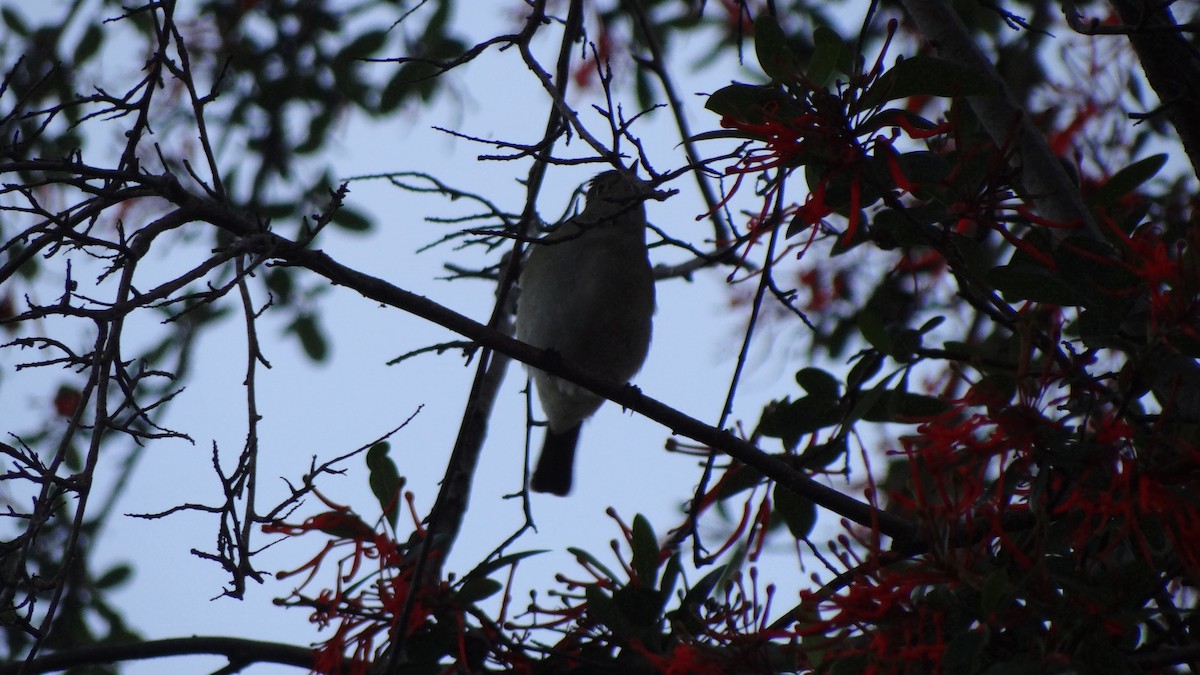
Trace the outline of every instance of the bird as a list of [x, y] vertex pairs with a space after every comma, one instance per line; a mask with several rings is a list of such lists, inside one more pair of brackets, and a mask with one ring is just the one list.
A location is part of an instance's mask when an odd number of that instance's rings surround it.
[[[584, 209], [532, 244], [520, 276], [516, 320], [517, 339], [557, 354], [560, 358], [610, 380], [627, 382], [641, 369], [649, 350], [655, 306], [654, 276], [648, 255], [644, 201], [650, 192], [649, 185], [628, 171], [608, 170], [594, 177], [588, 185]], [[600, 408], [605, 399], [584, 388], [532, 367], [530, 372], [547, 421], [545, 439], [530, 482], [532, 491], [564, 496], [571, 491], [576, 450], [582, 423]]]

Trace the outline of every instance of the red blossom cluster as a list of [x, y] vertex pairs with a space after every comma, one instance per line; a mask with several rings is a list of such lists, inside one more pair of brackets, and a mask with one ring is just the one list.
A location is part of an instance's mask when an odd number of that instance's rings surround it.
[[[447, 587], [444, 583], [414, 584], [413, 549], [394, 540], [386, 531], [382, 521], [378, 529], [370, 526], [348, 507], [336, 504], [316, 493], [330, 510], [308, 518], [299, 525], [277, 522], [263, 526], [265, 532], [295, 537], [310, 533], [318, 533], [331, 537], [312, 559], [297, 569], [278, 573], [276, 578], [285, 579], [306, 571], [307, 575], [284, 604], [312, 607], [311, 622], [323, 629], [334, 625], [334, 634], [314, 650], [313, 673], [331, 673], [364, 674], [368, 672], [379, 645], [385, 643], [396, 623], [405, 613], [410, 594], [416, 591], [419, 595], [408, 614], [407, 635], [416, 632], [439, 613], [446, 609]], [[334, 587], [323, 589], [314, 597], [306, 597], [302, 591], [311, 583], [334, 551], [350, 551], [336, 560], [337, 575]]]

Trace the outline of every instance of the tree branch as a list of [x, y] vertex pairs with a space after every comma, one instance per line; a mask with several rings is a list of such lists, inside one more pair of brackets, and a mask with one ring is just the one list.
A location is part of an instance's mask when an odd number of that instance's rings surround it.
[[275, 663], [309, 669], [313, 664], [311, 648], [269, 642], [227, 637], [187, 637], [120, 644], [110, 644], [73, 648], [24, 662], [0, 664], [0, 675], [32, 674], [58, 671], [80, 666], [106, 664], [165, 657], [209, 654], [225, 656], [233, 663], [241, 665], [253, 663]]

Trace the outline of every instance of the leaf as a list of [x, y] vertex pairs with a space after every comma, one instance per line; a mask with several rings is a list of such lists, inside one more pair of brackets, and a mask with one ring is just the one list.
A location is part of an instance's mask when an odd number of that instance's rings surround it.
[[[924, 186], [941, 184], [950, 174], [952, 169], [950, 163], [942, 155], [927, 151], [915, 151], [900, 154], [897, 158], [902, 174], [911, 183], [915, 184], [917, 192]], [[931, 205], [936, 206], [945, 214], [945, 208], [938, 205]]]
[[1079, 306], [1084, 304], [1085, 298], [1073, 287], [1052, 271], [1040, 266], [1011, 264], [995, 267], [988, 272], [987, 279], [1008, 301], [1025, 300], [1061, 306]]
[[309, 154], [322, 148], [328, 139], [328, 132], [335, 118], [335, 108], [328, 108], [313, 117], [310, 121], [305, 139], [292, 149], [297, 154]]
[[947, 643], [941, 659], [941, 666], [948, 672], [978, 672], [977, 665], [989, 640], [987, 635], [983, 630], [977, 629], [961, 631]]
[[1087, 198], [1088, 205], [1097, 208], [1107, 207], [1121, 197], [1135, 190], [1159, 172], [1168, 159], [1168, 154], [1157, 154], [1138, 161], [1120, 170], [1115, 174], [1100, 188]]
[[969, 237], [956, 233], [951, 233], [949, 237], [950, 244], [953, 249], [961, 258], [963, 262], [972, 273], [981, 276], [985, 276], [991, 268], [994, 261], [977, 241]]
[[887, 392], [886, 386], [887, 382], [887, 377], [886, 379], [865, 392], [860, 393], [848, 417], [847, 422], [861, 419], [878, 404], [879, 400], [884, 397]]
[[869, 351], [861, 356], [851, 369], [847, 376], [847, 386], [854, 391], [858, 391], [865, 382], [876, 375], [882, 367], [884, 359], [883, 355], [874, 351]]
[[653, 76], [651, 69], [638, 62], [635, 72], [635, 93], [638, 106], [642, 109], [648, 110], [655, 107], [661, 99], [655, 86], [656, 81]]
[[915, 96], [932, 96], [947, 97], [988, 95], [994, 93], [994, 88], [977, 72], [963, 64], [927, 55], [918, 55], [898, 62], [863, 93], [856, 105], [858, 110], [868, 110], [889, 101]]
[[1011, 373], [1003, 372], [988, 373], [970, 388], [970, 393], [974, 400], [986, 401], [989, 405], [1001, 405], [1009, 403], [1015, 397], [1017, 390], [1017, 380]]
[[880, 393], [862, 415], [863, 420], [874, 422], [884, 422], [914, 424], [925, 421], [942, 413], [949, 409], [949, 405], [944, 401], [936, 397], [899, 390], [888, 390]]
[[29, 34], [29, 28], [18, 13], [9, 6], [5, 6], [0, 9], [0, 16], [9, 30], [20, 37], [27, 37]]
[[723, 476], [716, 496], [717, 500], [725, 500], [740, 492], [754, 487], [762, 482], [763, 476], [761, 472], [748, 465], [736, 463], [728, 468]]
[[835, 461], [845, 456], [849, 449], [846, 434], [840, 434], [822, 444], [808, 447], [799, 457], [801, 467], [808, 470], [818, 470], [826, 468]]
[[892, 250], [898, 247], [908, 248], [928, 244], [929, 238], [922, 233], [922, 226], [914, 221], [910, 212], [915, 209], [906, 208], [901, 211], [888, 208], [880, 211], [872, 215], [869, 225], [869, 231], [872, 241], [880, 248], [884, 250]]
[[487, 576], [495, 571], [512, 565], [526, 558], [545, 553], [546, 549], [536, 549], [501, 556], [497, 558], [483, 562], [474, 568], [467, 574], [466, 579], [475, 576]]
[[777, 81], [790, 82], [794, 80], [798, 72], [798, 60], [787, 43], [787, 38], [774, 16], [768, 13], [761, 13], [754, 23], [754, 43], [757, 59], [765, 74]]
[[401, 68], [391, 77], [381, 91], [378, 105], [381, 113], [393, 113], [414, 89], [410, 74]]
[[487, 577], [478, 576], [467, 578], [458, 590], [456, 599], [461, 602], [468, 603], [473, 603], [481, 601], [493, 595], [503, 589], [503, 584]]
[[350, 61], [368, 57], [379, 51], [384, 45], [387, 39], [388, 31], [384, 29], [378, 29], [365, 32], [354, 39], [336, 55], [335, 60]]
[[663, 606], [673, 593], [678, 580], [682, 574], [682, 567], [679, 556], [677, 553], [671, 555], [667, 560], [662, 575], [658, 592]]
[[1058, 274], [1079, 291], [1087, 306], [1116, 306], [1124, 308], [1131, 290], [1143, 285], [1136, 273], [1117, 260], [1115, 252], [1107, 243], [1087, 237], [1075, 235], [1065, 239], [1055, 248], [1054, 257]]
[[922, 334], [915, 330], [906, 328], [897, 332], [893, 338], [894, 352], [891, 356], [899, 362], [908, 363], [914, 360], [916, 352], [922, 347]]
[[584, 590], [587, 603], [587, 611], [588, 615], [611, 628], [617, 617], [611, 596], [598, 586], [593, 584], [587, 586]]
[[945, 316], [938, 315], [933, 317], [924, 323], [918, 330], [919, 333], [923, 335], [927, 334], [945, 322]]
[[728, 569], [728, 565], [719, 565], [689, 589], [685, 595], [681, 604], [681, 608], [691, 612], [696, 612], [699, 607], [707, 600], [718, 583], [722, 580]]
[[817, 510], [813, 502], [800, 496], [776, 483], [773, 494], [775, 512], [780, 515], [793, 537], [797, 539], [807, 538], [816, 522]]
[[603, 576], [608, 579], [614, 579], [618, 578], [614, 573], [588, 552], [582, 549], [575, 547], [568, 547], [567, 551], [584, 563], [600, 571]]
[[664, 603], [658, 592], [650, 588], [638, 585], [626, 585], [616, 590], [613, 594], [614, 605], [619, 611], [622, 618], [628, 625], [628, 634], [645, 639], [654, 635], [661, 622]]
[[316, 362], [323, 362], [328, 356], [328, 343], [318, 324], [315, 315], [305, 313], [300, 315], [287, 327], [286, 332], [294, 333], [299, 339], [302, 347], [309, 358]]
[[365, 232], [370, 230], [372, 226], [371, 220], [360, 212], [349, 207], [343, 206], [332, 215], [331, 223], [345, 230], [356, 232]]
[[100, 589], [109, 589], [125, 584], [133, 575], [133, 568], [127, 564], [118, 564], [109, 569], [94, 582], [95, 586]]
[[822, 25], [816, 28], [814, 35], [815, 48], [806, 69], [806, 76], [813, 85], [820, 87], [826, 85], [840, 62], [844, 48], [844, 43], [840, 35], [830, 27]]
[[986, 615], [993, 615], [1002, 612], [1014, 601], [1014, 590], [1006, 572], [1002, 569], [996, 569], [987, 575], [980, 588], [980, 608]]
[[891, 354], [894, 349], [891, 337], [886, 329], [882, 318], [878, 313], [868, 308], [858, 312], [856, 319], [857, 326], [864, 339], [874, 348], [885, 354]]
[[76, 46], [72, 59], [72, 63], [77, 66], [85, 62], [95, 55], [102, 43], [103, 33], [99, 25], [95, 24], [91, 24], [87, 28]]
[[759, 432], [764, 436], [781, 439], [785, 447], [792, 448], [798, 444], [800, 437], [830, 426], [836, 425], [840, 420], [839, 408], [837, 400], [811, 396], [806, 396], [790, 403], [786, 399], [782, 402], [769, 404], [764, 410], [760, 422]]
[[739, 83], [733, 83], [711, 94], [705, 104], [706, 109], [720, 115], [731, 117], [736, 120], [749, 123], [762, 123], [764, 119], [762, 113], [763, 105], [769, 102], [780, 104], [788, 101], [786, 95], [775, 85], [751, 85]]
[[281, 304], [288, 304], [294, 295], [294, 290], [295, 286], [293, 277], [289, 268], [283, 267], [273, 267], [267, 273], [265, 279], [267, 287], [278, 299]]
[[660, 551], [656, 536], [648, 520], [643, 515], [639, 514], [633, 520], [631, 539], [632, 557], [632, 568], [639, 582], [646, 588], [654, 588], [656, 582]]
[[373, 493], [380, 505], [382, 513], [386, 516], [391, 525], [395, 529], [399, 512], [400, 493], [405, 483], [404, 478], [399, 475], [396, 465], [388, 455], [391, 445], [387, 442], [379, 442], [372, 446], [366, 454], [366, 462], [369, 472], [369, 484]]
[[[861, 136], [878, 131], [885, 128], [903, 128], [903, 124], [906, 123], [915, 129], [928, 131], [937, 128], [937, 124], [912, 111], [900, 108], [885, 108], [873, 114], [856, 126], [856, 133]], [[917, 151], [922, 153], [927, 151]]]
[[840, 396], [840, 382], [832, 375], [821, 369], [813, 367], [808, 367], [797, 372], [795, 378], [798, 384], [809, 394], [817, 398], [836, 399]]

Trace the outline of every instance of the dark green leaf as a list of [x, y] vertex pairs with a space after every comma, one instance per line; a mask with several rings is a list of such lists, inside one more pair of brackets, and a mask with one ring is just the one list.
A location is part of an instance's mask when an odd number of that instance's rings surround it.
[[863, 419], [867, 413], [875, 409], [879, 402], [888, 394], [886, 389], [888, 378], [885, 379], [869, 390], [863, 392], [858, 396], [850, 413], [848, 421]]
[[258, 215], [265, 220], [271, 221], [292, 216], [296, 211], [296, 207], [294, 203], [280, 202], [270, 203], [264, 206], [259, 210]]
[[108, 570], [95, 581], [95, 587], [102, 589], [110, 589], [124, 584], [133, 576], [133, 568], [127, 564], [118, 564]]
[[916, 352], [922, 347], [922, 337], [921, 333], [915, 330], [906, 328], [897, 332], [893, 337], [894, 351], [892, 357], [900, 362], [907, 363], [912, 361]]
[[979, 660], [988, 642], [988, 636], [982, 629], [960, 631], [947, 644], [941, 660], [941, 666], [945, 672], [976, 672]]
[[768, 13], [761, 13], [754, 22], [754, 44], [758, 61], [764, 72], [774, 80], [786, 83], [794, 80], [798, 71], [798, 62], [795, 55], [787, 44], [787, 37], [782, 30], [775, 17]]
[[382, 90], [378, 105], [381, 113], [386, 113], [394, 112], [399, 106], [413, 91], [413, 84], [408, 73], [401, 68], [392, 76]]
[[466, 603], [473, 603], [481, 601], [493, 595], [503, 589], [503, 585], [499, 582], [486, 577], [477, 576], [467, 578], [457, 592], [457, 600]]
[[915, 151], [898, 155], [897, 160], [902, 173], [908, 182], [915, 185], [914, 190], [919, 192], [921, 187], [929, 185], [937, 185], [941, 183], [950, 175], [951, 165], [941, 154], [925, 151]]
[[355, 60], [370, 57], [380, 50], [386, 42], [388, 31], [383, 29], [379, 29], [367, 32], [357, 37], [342, 49], [334, 59], [339, 60]]
[[645, 639], [654, 635], [662, 620], [663, 602], [656, 590], [644, 586], [626, 585], [616, 590], [613, 594], [614, 605], [619, 611], [621, 619], [627, 623], [626, 634]]
[[652, 109], [662, 98], [656, 95], [655, 80], [650, 69], [643, 66], [639, 63], [635, 71], [635, 91], [636, 99], [640, 108], [646, 110]]
[[868, 309], [863, 309], [857, 313], [857, 326], [864, 339], [874, 348], [885, 354], [891, 354], [894, 350], [892, 339], [885, 326], [882, 318], [878, 313]]
[[720, 565], [707, 574], [687, 591], [680, 606], [690, 611], [696, 611], [709, 597], [714, 589], [724, 576], [728, 569], [726, 565]]
[[894, 391], [891, 396], [892, 400], [891, 404], [898, 422], [914, 423], [934, 417], [944, 413], [951, 408], [949, 404], [937, 397], [909, 392]]
[[987, 273], [987, 280], [1010, 301], [1025, 300], [1061, 306], [1078, 306], [1084, 304], [1086, 298], [1054, 272], [1043, 267], [1028, 265], [1006, 265], [993, 268]]
[[647, 588], [654, 588], [657, 578], [657, 574], [660, 551], [656, 536], [648, 520], [643, 515], [639, 514], [634, 517], [632, 528], [631, 542], [632, 552], [632, 568], [640, 583]]
[[927, 334], [945, 322], [945, 317], [940, 315], [932, 318], [927, 321], [918, 329], [919, 333], [923, 335]]
[[902, 209], [904, 210], [885, 209], [873, 214], [869, 227], [870, 238], [881, 249], [890, 250], [900, 247], [909, 248], [929, 244], [929, 238], [922, 230], [923, 225], [918, 222], [918, 209], [926, 211], [935, 211], [945, 214], [944, 209], [935, 205]]
[[[815, 160], [815, 156], [805, 155], [803, 159], [805, 166], [805, 177], [809, 185], [826, 184], [825, 202], [839, 214], [848, 216], [853, 208], [863, 209], [874, 204], [881, 199], [884, 193], [893, 190], [895, 186], [886, 160], [879, 156], [870, 156], [854, 172], [832, 169], [827, 165]], [[865, 228], [860, 227], [859, 243], [865, 240]], [[865, 222], [866, 218], [861, 218], [859, 222]], [[857, 186], [857, 195], [853, 188]]]
[[435, 10], [428, 23], [425, 29], [427, 35], [436, 35], [444, 37], [444, 35], [448, 21], [451, 16], [451, 10], [455, 3], [449, 2], [440, 2], [435, 4]]
[[587, 613], [589, 618], [599, 624], [607, 627], [615, 633], [627, 637], [630, 633], [628, 622], [621, 614], [610, 595], [597, 585], [588, 585], [584, 590], [585, 597], [587, 602]]
[[727, 475], [722, 480], [720, 489], [717, 494], [717, 500], [725, 500], [742, 491], [755, 487], [763, 481], [763, 474], [749, 465], [736, 464], [727, 469]]
[[1002, 405], [1010, 402], [1015, 397], [1017, 390], [1017, 378], [1010, 372], [997, 372], [989, 373], [971, 387], [972, 397], [976, 400], [984, 401], [996, 405]]
[[843, 40], [837, 32], [828, 26], [821, 25], [816, 28], [814, 35], [815, 48], [806, 69], [806, 75], [810, 83], [821, 88], [826, 85], [840, 62], [844, 48]]
[[878, 422], [909, 423], [913, 424], [925, 421], [942, 413], [949, 409], [949, 404], [935, 397], [898, 390], [887, 390], [874, 397], [872, 405], [863, 412], [861, 418], [867, 421]]
[[0, 7], [0, 16], [9, 30], [21, 37], [27, 37], [29, 34], [29, 29], [19, 14], [9, 6]]
[[1131, 290], [1142, 286], [1138, 275], [1117, 259], [1114, 250], [1104, 242], [1085, 236], [1071, 236], [1061, 241], [1053, 253], [1058, 275], [1079, 291], [1087, 306], [1111, 305], [1124, 307]]
[[283, 267], [274, 267], [267, 272], [265, 279], [267, 287], [271, 292], [277, 296], [278, 301], [282, 304], [288, 304], [293, 297], [294, 289], [294, 281], [290, 269]]
[[1087, 201], [1089, 205], [1098, 208], [1107, 207], [1121, 197], [1135, 190], [1155, 175], [1165, 164], [1168, 158], [1168, 154], [1157, 154], [1138, 161], [1120, 170], [1115, 174], [1098, 190], [1090, 196]]
[[840, 382], [832, 375], [821, 369], [813, 367], [808, 367], [797, 372], [795, 378], [798, 384], [809, 394], [817, 398], [836, 399], [840, 394]]
[[322, 148], [328, 139], [328, 131], [334, 120], [337, 110], [331, 107], [324, 110], [310, 120], [306, 138], [292, 149], [297, 154], [309, 154]]
[[91, 24], [85, 31], [75, 49], [72, 60], [73, 64], [77, 66], [84, 63], [93, 57], [96, 53], [101, 45], [103, 36], [102, 30], [98, 24]]
[[1051, 257], [1054, 247], [1054, 243], [1046, 228], [1037, 228], [1029, 231], [1021, 240], [1021, 245], [1016, 247], [1009, 260], [1008, 265], [1015, 267], [1046, 267], [1045, 258]]
[[866, 381], [875, 376], [879, 371], [883, 365], [884, 357], [880, 353], [873, 351], [869, 351], [861, 356], [852, 368], [847, 376], [847, 386], [853, 391], [859, 390]]
[[949, 239], [952, 248], [961, 258], [963, 262], [972, 273], [984, 277], [992, 267], [993, 259], [976, 240], [957, 233], [951, 233]]
[[859, 110], [867, 110], [889, 101], [914, 96], [935, 96], [944, 97], [989, 95], [994, 91], [981, 74], [960, 63], [926, 55], [919, 55], [900, 61], [877, 80], [860, 98], [857, 106]]
[[785, 448], [795, 448], [801, 437], [823, 428], [835, 425], [841, 420], [837, 401], [813, 396], [806, 396], [794, 401], [786, 401], [769, 404], [764, 410], [760, 422], [759, 431], [763, 436], [782, 439]]
[[871, 115], [855, 127], [856, 134], [860, 137], [887, 128], [902, 128], [906, 125], [918, 130], [934, 130], [938, 125], [916, 113], [902, 108], [885, 108]]
[[778, 103], [788, 100], [786, 96], [776, 85], [753, 85], [734, 83], [719, 90], [710, 95], [705, 105], [707, 109], [717, 114], [731, 117], [736, 120], [749, 123], [761, 123], [764, 119], [762, 113], [763, 105], [769, 102]]
[[365, 232], [370, 230], [372, 225], [371, 220], [360, 212], [349, 207], [343, 206], [332, 215], [331, 223], [343, 229], [354, 232]]
[[815, 503], [798, 495], [777, 483], [773, 492], [775, 512], [782, 518], [792, 536], [797, 539], [804, 539], [808, 537], [816, 521], [817, 511]]
[[317, 362], [323, 362], [328, 356], [328, 344], [323, 332], [320, 328], [314, 315], [308, 314], [300, 314], [289, 326], [287, 330], [298, 337], [307, 356]]
[[575, 547], [568, 547], [567, 551], [584, 563], [597, 569], [608, 579], [614, 579], [618, 578], [617, 576], [590, 553], [582, 549]]
[[800, 456], [800, 466], [809, 470], [818, 470], [823, 469], [839, 459], [845, 457], [848, 451], [847, 437], [843, 433], [822, 444], [808, 447]]
[[828, 668], [827, 672], [831, 675], [860, 675], [865, 672], [868, 672], [868, 661], [866, 656], [861, 654], [854, 654], [850, 656], [837, 658]]
[[678, 553], [671, 555], [667, 560], [664, 566], [659, 588], [659, 595], [663, 606], [673, 593], [677, 583], [682, 574], [682, 567]]
[[547, 552], [544, 550], [530, 550], [501, 556], [484, 562], [474, 568], [468, 573], [467, 578], [475, 576], [488, 576], [495, 571], [513, 565], [523, 559]]
[[980, 589], [980, 610], [986, 615], [995, 615], [1005, 610], [1013, 602], [1014, 591], [1006, 573], [1003, 569], [996, 569], [987, 575]]

